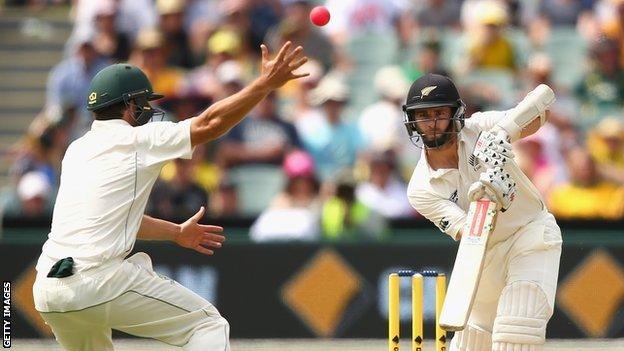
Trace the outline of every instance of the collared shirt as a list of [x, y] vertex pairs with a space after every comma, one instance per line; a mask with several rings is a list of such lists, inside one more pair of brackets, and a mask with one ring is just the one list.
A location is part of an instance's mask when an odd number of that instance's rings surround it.
[[191, 158], [192, 152], [190, 137], [190, 119], [179, 123], [165, 122], [153, 122], [135, 128], [121, 119], [104, 121], [94, 121], [90, 131], [80, 138], [71, 143], [63, 159], [60, 186], [54, 209], [51, 231], [45, 244], [37, 265], [38, 274], [45, 274], [57, 260], [67, 257], [74, 257], [76, 271], [99, 266], [113, 260], [121, 260], [132, 250], [151, 189], [162, 167], [167, 161], [178, 158]]
[[[469, 207], [468, 190], [471, 184], [479, 180], [480, 174], [486, 169], [482, 166], [471, 164], [471, 156], [480, 132], [494, 127], [500, 119], [505, 118], [506, 112], [496, 111], [476, 113], [465, 121], [465, 126], [460, 132], [458, 138], [458, 152], [459, 156], [458, 169], [443, 169], [433, 170], [429, 165], [424, 150], [411, 178], [408, 188], [408, 198], [411, 204], [416, 210], [435, 224], [439, 229], [455, 239], [462, 228], [466, 219], [466, 214]], [[546, 210], [541, 196], [535, 187], [515, 162], [511, 161], [506, 164], [505, 168], [517, 184], [517, 192], [516, 197], [508, 210], [504, 212], [499, 212], [490, 245], [505, 240], [522, 227], [537, 218]]]

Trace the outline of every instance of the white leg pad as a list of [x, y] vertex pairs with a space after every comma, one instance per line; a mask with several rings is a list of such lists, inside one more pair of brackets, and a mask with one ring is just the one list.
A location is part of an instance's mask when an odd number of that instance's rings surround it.
[[464, 330], [460, 332], [456, 332], [451, 343], [450, 351], [487, 351], [491, 350], [492, 340], [492, 334], [489, 332], [477, 326], [468, 324]]
[[497, 316], [494, 323], [492, 338], [493, 343], [492, 351], [538, 351], [542, 350], [545, 339], [546, 325], [552, 314], [552, 309], [548, 303], [546, 295], [538, 284], [528, 281], [518, 281], [504, 287], [498, 305]]

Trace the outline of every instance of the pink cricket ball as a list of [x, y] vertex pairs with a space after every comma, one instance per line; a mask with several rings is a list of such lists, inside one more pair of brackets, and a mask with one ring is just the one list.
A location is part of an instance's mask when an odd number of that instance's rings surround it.
[[310, 13], [310, 18], [311, 22], [317, 26], [323, 26], [327, 24], [329, 22], [330, 18], [330, 14], [328, 10], [325, 6], [317, 6], [312, 9]]

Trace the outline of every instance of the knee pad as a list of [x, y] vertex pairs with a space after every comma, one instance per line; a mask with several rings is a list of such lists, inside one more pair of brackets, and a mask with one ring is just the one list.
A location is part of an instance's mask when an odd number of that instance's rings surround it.
[[506, 286], [503, 290], [498, 305], [497, 316], [494, 323], [492, 338], [493, 344], [492, 351], [540, 351], [545, 341], [546, 325], [553, 312], [547, 300], [547, 296], [538, 284], [528, 281], [518, 281]]
[[487, 351], [491, 350], [492, 341], [491, 340], [492, 334], [489, 332], [477, 326], [468, 324], [464, 330], [460, 332], [456, 332], [451, 343], [450, 351]]

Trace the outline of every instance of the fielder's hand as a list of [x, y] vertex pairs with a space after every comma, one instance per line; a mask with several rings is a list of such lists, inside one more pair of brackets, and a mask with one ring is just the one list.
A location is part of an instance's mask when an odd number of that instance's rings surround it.
[[488, 168], [504, 166], [510, 159], [514, 158], [512, 147], [510, 143], [508, 134], [501, 128], [496, 128], [490, 131], [484, 131], [480, 133], [474, 150], [473, 155]]
[[516, 184], [509, 174], [500, 167], [496, 167], [492, 168], [489, 168], [481, 174], [479, 181], [472, 184], [469, 189], [468, 197], [472, 202], [485, 197], [497, 203], [499, 209], [504, 212], [508, 209], [515, 198], [516, 190]]
[[204, 215], [206, 209], [202, 206], [198, 212], [186, 221], [180, 225], [180, 231], [176, 236], [174, 240], [180, 246], [191, 249], [206, 255], [213, 255], [215, 252], [209, 248], [220, 248], [225, 240], [224, 236], [220, 234], [223, 230], [221, 226], [205, 225], [199, 224], [198, 222]]
[[267, 87], [272, 90], [276, 89], [284, 85], [287, 81], [304, 77], [309, 75], [309, 73], [293, 73], [307, 61], [307, 57], [301, 56], [303, 49], [300, 45], [292, 50], [292, 44], [289, 40], [282, 47], [274, 59], [270, 61], [267, 47], [263, 44], [261, 45], [262, 57], [262, 62], [260, 78]]

